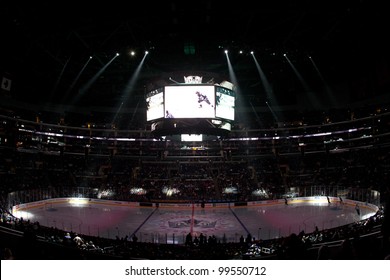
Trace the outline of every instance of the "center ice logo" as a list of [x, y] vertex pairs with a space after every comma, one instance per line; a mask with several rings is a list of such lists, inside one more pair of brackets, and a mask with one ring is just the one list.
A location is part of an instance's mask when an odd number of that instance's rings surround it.
[[[176, 219], [174, 220], [167, 221], [170, 228], [187, 228], [191, 227], [191, 219]], [[215, 228], [217, 221], [204, 220], [200, 220], [194, 219], [193, 223], [193, 227], [196, 228]]]

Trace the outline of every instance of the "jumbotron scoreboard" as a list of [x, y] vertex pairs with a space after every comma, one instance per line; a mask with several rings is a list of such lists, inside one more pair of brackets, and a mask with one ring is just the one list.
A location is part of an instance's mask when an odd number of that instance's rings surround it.
[[199, 83], [202, 77], [185, 77], [186, 83], [177, 83], [159, 88], [151, 91], [146, 94], [146, 120], [151, 126], [151, 130], [157, 135], [171, 135], [187, 133], [192, 134], [226, 135], [230, 130], [235, 118], [235, 102], [236, 98], [233, 86], [230, 82], [225, 81], [219, 84], [208, 84]]

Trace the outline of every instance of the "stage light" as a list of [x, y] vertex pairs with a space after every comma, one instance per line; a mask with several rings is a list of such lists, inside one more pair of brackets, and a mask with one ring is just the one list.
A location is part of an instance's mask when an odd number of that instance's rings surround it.
[[135, 52], [133, 51], [131, 51], [130, 54], [131, 56], [135, 56]]
[[252, 51], [249, 53], [253, 55], [255, 53]]
[[116, 56], [119, 56], [121, 54], [117, 53], [116, 52]]
[[145, 54], [148, 54], [150, 52], [146, 51], [145, 50]]
[[228, 50], [223, 51], [225, 52], [226, 55], [228, 52]]

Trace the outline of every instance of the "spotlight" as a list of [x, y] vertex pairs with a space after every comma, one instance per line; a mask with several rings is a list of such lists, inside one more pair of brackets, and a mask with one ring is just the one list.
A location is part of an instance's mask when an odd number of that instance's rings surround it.
[[116, 56], [119, 56], [121, 54], [117, 53], [116, 52]]
[[150, 52], [146, 51], [145, 50], [145, 54], [148, 54]]
[[225, 52], [226, 55], [228, 52], [228, 50], [223, 51]]
[[254, 53], [254, 51], [252, 51], [249, 53], [253, 55]]

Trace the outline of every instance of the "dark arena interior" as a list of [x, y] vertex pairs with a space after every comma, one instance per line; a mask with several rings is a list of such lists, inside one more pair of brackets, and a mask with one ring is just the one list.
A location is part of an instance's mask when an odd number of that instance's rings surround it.
[[[76, 7], [67, 2], [62, 4], [8, 1], [2, 5], [2, 25], [0, 115], [1, 248], [2, 260], [123, 260], [230, 259], [315, 260], [319, 259], [352, 260], [383, 260], [390, 257], [390, 129], [390, 92], [389, 17], [385, 5], [374, 1], [297, 1], [275, 0], [253, 4], [242, 2], [230, 4], [213, 1], [159, 1], [155, 3], [110, 3]], [[307, 217], [305, 211], [295, 212], [306, 219], [296, 225], [282, 226], [290, 220], [284, 215], [301, 205], [310, 205], [341, 214], [335, 218]], [[77, 223], [52, 219], [62, 208], [78, 204]], [[87, 226], [87, 212], [99, 206], [104, 215], [91, 217], [99, 226]], [[128, 225], [118, 223], [124, 214], [113, 207], [132, 210]], [[270, 224], [254, 225], [250, 215], [262, 215]], [[334, 222], [340, 216], [347, 217], [350, 209], [354, 219]], [[153, 232], [147, 231], [151, 221], [155, 221]], [[38, 221], [38, 212], [47, 215]], [[168, 214], [165, 225], [160, 221]], [[317, 215], [329, 215], [324, 210]], [[229, 228], [230, 219], [235, 227]]]

